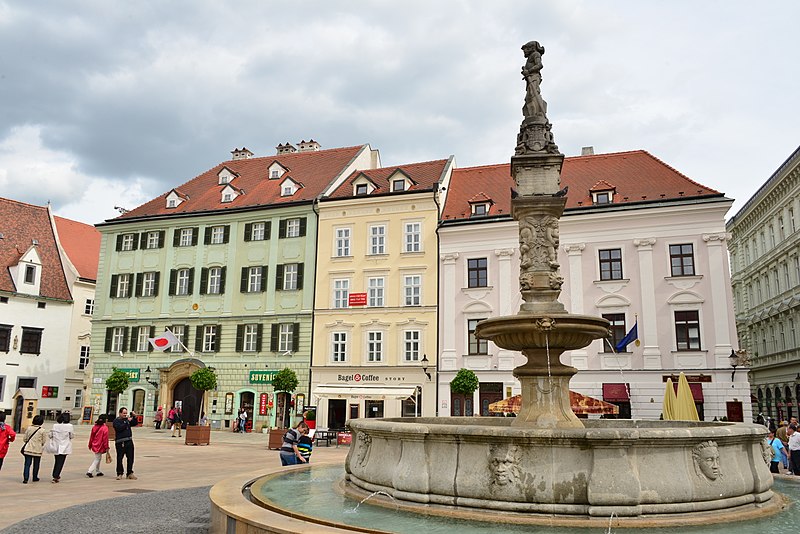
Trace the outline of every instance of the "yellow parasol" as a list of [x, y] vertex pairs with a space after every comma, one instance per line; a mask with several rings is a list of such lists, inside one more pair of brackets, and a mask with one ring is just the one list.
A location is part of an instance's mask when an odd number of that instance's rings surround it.
[[677, 393], [677, 400], [675, 406], [675, 419], [679, 420], [698, 421], [699, 419], [691, 390], [684, 373], [680, 372]]
[[676, 420], [676, 410], [677, 398], [672, 380], [668, 377], [666, 385], [663, 402], [662, 415], [664, 420]]

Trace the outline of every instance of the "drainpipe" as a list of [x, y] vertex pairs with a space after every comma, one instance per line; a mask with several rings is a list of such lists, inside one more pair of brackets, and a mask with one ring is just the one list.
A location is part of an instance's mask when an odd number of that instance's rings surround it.
[[435, 388], [435, 417], [439, 417], [439, 366], [440, 342], [441, 334], [439, 331], [440, 323], [439, 319], [440, 313], [439, 301], [441, 280], [440, 279], [440, 261], [439, 254], [440, 246], [439, 223], [441, 211], [441, 207], [439, 203], [439, 189], [442, 185], [437, 182], [436, 187], [433, 193], [433, 200], [437, 207], [436, 244], [436, 257], [437, 291], [436, 293], [437, 297], [436, 318], [437, 334], [436, 351], [435, 372], [436, 380], [434, 384]]
[[[315, 324], [315, 317], [314, 313], [316, 302], [315, 303], [317, 272], [317, 257], [319, 233], [319, 217], [318, 204], [321, 197], [317, 196], [312, 203], [312, 209], [316, 216], [316, 226], [315, 237], [316, 241], [314, 251], [315, 249], [314, 262], [315, 260], [314, 271], [314, 278], [312, 286], [312, 299], [311, 328], [309, 354], [309, 362], [308, 397], [310, 405], [312, 397], [311, 389], [312, 379], [313, 347]], [[317, 419], [321, 416], [317, 409]]]

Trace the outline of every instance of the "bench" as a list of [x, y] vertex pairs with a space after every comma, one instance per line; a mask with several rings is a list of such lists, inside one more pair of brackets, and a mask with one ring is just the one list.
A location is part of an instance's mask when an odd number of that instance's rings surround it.
[[314, 447], [319, 446], [320, 442], [325, 441], [326, 446], [330, 447], [332, 440], [335, 444], [338, 436], [338, 431], [333, 431], [321, 429], [317, 429], [314, 434], [313, 439]]

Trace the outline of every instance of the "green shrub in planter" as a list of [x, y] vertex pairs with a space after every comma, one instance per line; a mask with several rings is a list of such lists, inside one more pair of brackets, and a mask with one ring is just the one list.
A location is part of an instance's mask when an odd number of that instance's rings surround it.
[[472, 395], [479, 386], [479, 380], [476, 374], [469, 369], [461, 368], [450, 384], [451, 391], [457, 394]]

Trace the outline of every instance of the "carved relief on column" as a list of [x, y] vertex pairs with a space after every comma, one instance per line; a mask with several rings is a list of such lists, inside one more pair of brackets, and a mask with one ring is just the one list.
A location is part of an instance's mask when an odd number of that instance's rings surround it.
[[707, 243], [709, 246], [716, 245], [718, 246], [721, 245], [732, 238], [732, 234], [725, 232], [724, 233], [708, 234], [703, 234], [702, 237], [703, 241]]
[[566, 253], [570, 256], [581, 255], [586, 246], [585, 243], [576, 243], [572, 244], [567, 244], [563, 247]]
[[494, 252], [497, 257], [498, 257], [500, 261], [506, 260], [507, 261], [511, 259], [514, 255], [515, 249], [496, 249]]
[[652, 249], [656, 242], [656, 238], [644, 238], [640, 239], [634, 239], [633, 242], [634, 246], [640, 251], [648, 250], [652, 250]]
[[459, 256], [459, 252], [456, 252], [452, 253], [446, 253], [441, 255], [441, 260], [443, 264], [447, 265], [451, 265], [455, 263]]
[[550, 215], [529, 215], [520, 219], [520, 265], [521, 269], [520, 282], [522, 291], [534, 289], [536, 282], [534, 273], [547, 272], [548, 289], [560, 290], [563, 280], [559, 273], [559, 265], [557, 259], [557, 251], [559, 244], [559, 223], [558, 218]]

